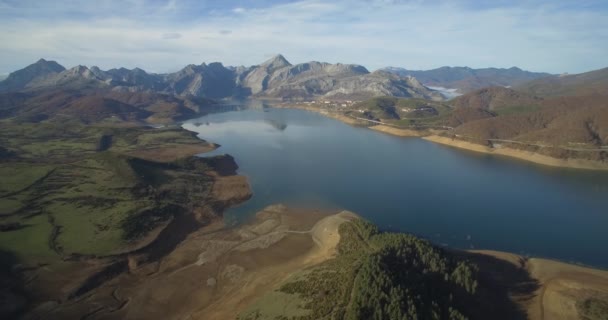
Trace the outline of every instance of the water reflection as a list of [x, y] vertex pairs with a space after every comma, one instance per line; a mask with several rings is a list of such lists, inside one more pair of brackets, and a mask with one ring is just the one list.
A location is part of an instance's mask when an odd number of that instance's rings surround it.
[[[184, 128], [200, 133], [201, 138], [222, 145], [214, 153], [228, 153], [236, 157], [240, 173], [248, 176], [254, 193], [253, 198], [242, 206], [229, 211], [226, 218], [237, 222], [244, 221], [262, 207], [279, 202], [301, 206], [347, 209], [358, 213], [386, 229], [410, 232], [453, 247], [503, 250], [608, 267], [608, 212], [608, 173], [552, 168], [510, 159], [452, 149], [415, 138], [398, 138], [347, 125], [307, 111], [263, 108], [213, 114], [186, 122]], [[196, 123], [210, 123], [197, 127]]]
[[276, 129], [280, 131], [284, 131], [287, 127], [287, 124], [281, 121], [279, 121], [272, 119], [266, 119], [265, 122], [269, 124]]

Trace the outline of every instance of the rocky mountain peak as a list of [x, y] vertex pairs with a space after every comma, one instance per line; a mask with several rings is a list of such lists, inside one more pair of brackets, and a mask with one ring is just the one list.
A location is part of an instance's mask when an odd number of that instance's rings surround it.
[[28, 66], [23, 69], [11, 73], [4, 81], [0, 82], [0, 92], [24, 89], [27, 84], [36, 79], [63, 72], [66, 69], [55, 61], [48, 61], [44, 59], [40, 59], [35, 63]]
[[291, 66], [291, 64], [283, 55], [279, 54], [278, 54], [266, 61], [260, 65], [265, 67], [269, 70], [276, 70], [285, 67]]
[[67, 71], [71, 74], [77, 75], [78, 74], [85, 76], [91, 74], [91, 72], [88, 67], [82, 65], [78, 65], [78, 66], [72, 68]]

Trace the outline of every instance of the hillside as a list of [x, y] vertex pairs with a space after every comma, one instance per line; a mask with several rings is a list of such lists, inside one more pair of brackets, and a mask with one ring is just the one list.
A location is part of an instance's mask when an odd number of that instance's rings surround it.
[[[578, 104], [582, 99], [574, 99], [569, 102], [563, 100], [543, 101], [545, 107], [535, 112], [511, 115], [467, 123], [455, 129], [455, 133], [482, 139], [501, 139], [535, 143], [552, 146], [573, 147], [600, 147], [608, 145], [608, 102], [599, 100], [594, 103]], [[562, 105], [557, 104], [562, 101]]]
[[[235, 176], [237, 166], [232, 157], [226, 155], [207, 158], [192, 157], [197, 154], [213, 150], [215, 146], [199, 139], [192, 133], [180, 128], [153, 128], [130, 124], [131, 116], [146, 116], [152, 113], [111, 99], [95, 96], [71, 96], [58, 93], [55, 101], [61, 112], [60, 118], [38, 119], [34, 123], [13, 118], [0, 120], [0, 207], [0, 297], [0, 318], [9, 319], [46, 301], [66, 301], [78, 297], [124, 270], [133, 252], [140, 261], [156, 261], [165, 255], [189, 233], [218, 219], [225, 208], [248, 199], [251, 194], [245, 177]], [[113, 122], [102, 121], [111, 113]], [[33, 278], [37, 281], [24, 281]]]
[[507, 108], [512, 109], [533, 109], [538, 107], [541, 103], [542, 99], [504, 87], [489, 87], [474, 91], [464, 95], [455, 98], [449, 101], [449, 104], [456, 108], [474, 108], [487, 110], [495, 112], [505, 112]]
[[[374, 98], [345, 108], [338, 108], [330, 114], [334, 117], [353, 124], [367, 126], [372, 129], [400, 136], [421, 136], [432, 141], [482, 152], [502, 154], [550, 165], [594, 169], [608, 169], [608, 100], [598, 95], [548, 98], [542, 99], [511, 89], [499, 87], [481, 89], [443, 103], [433, 102], [426, 100], [385, 97]], [[316, 107], [321, 109], [325, 108], [322, 104]]]
[[476, 275], [476, 267], [465, 260], [461, 260], [425, 241], [406, 234], [386, 233], [379, 232], [375, 226], [361, 219], [353, 218], [340, 224], [338, 230], [340, 239], [337, 244], [335, 257], [315, 267], [290, 275], [283, 284], [265, 297], [258, 298], [258, 302], [241, 315], [240, 319], [272, 318], [276, 311], [272, 309], [271, 300], [276, 299], [288, 303], [289, 308], [285, 316], [293, 316], [297, 319], [317, 319], [321, 318], [344, 319], [382, 319], [427, 318], [437, 317], [443, 319], [466, 319], [474, 313], [469, 304], [474, 298], [479, 286]]
[[545, 77], [521, 84], [516, 86], [515, 89], [529, 94], [541, 97], [574, 96], [599, 95], [608, 95], [608, 68], [597, 70], [579, 74]]
[[390, 67], [382, 69], [402, 76], [413, 76], [426, 86], [432, 86], [457, 89], [461, 93], [467, 93], [484, 87], [501, 86], [505, 87], [512, 86], [535, 79], [548, 76], [551, 74], [526, 71], [515, 67], [507, 69], [493, 68], [474, 69], [467, 67], [446, 67], [448, 66], [430, 70], [409, 70], [402, 68]]
[[444, 103], [440, 102], [421, 99], [401, 98], [384, 96], [370, 99], [356, 104], [349, 108], [353, 114], [359, 113], [357, 116], [379, 121], [395, 121], [396, 124], [406, 124], [410, 125], [421, 124], [429, 124], [438, 121], [451, 112], [451, 107]]
[[37, 122], [44, 120], [57, 121], [79, 121], [83, 123], [93, 123], [101, 121], [111, 122], [117, 120], [133, 122], [168, 123], [211, 111], [214, 105], [212, 101], [203, 98], [187, 97], [179, 97], [171, 95], [141, 92], [123, 92], [100, 90], [68, 90], [59, 88], [35, 92], [21, 92], [0, 94], [0, 119], [16, 117], [18, 121]]

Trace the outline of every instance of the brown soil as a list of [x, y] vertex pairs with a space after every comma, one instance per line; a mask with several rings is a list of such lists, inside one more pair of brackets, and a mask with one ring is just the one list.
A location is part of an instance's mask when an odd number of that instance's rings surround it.
[[234, 176], [216, 176], [212, 189], [211, 196], [214, 201], [227, 202], [241, 202], [251, 198], [251, 191], [249, 187], [248, 181], [245, 176], [236, 175]]
[[[535, 281], [534, 291], [512, 294], [512, 298], [526, 313], [529, 320], [554, 320], [579, 319], [580, 317], [576, 308], [576, 302], [592, 297], [608, 300], [608, 271], [593, 269], [545, 259], [534, 258], [528, 259], [514, 254], [494, 251], [472, 251], [472, 252], [507, 262], [529, 275], [530, 279]], [[495, 278], [510, 278], [509, 272], [498, 272]], [[513, 282], [509, 285], [514, 289], [525, 283], [521, 280]], [[515, 273], [510, 270], [510, 274]]]
[[213, 144], [202, 144], [182, 145], [174, 147], [163, 147], [134, 151], [126, 154], [129, 155], [151, 161], [162, 162], [171, 162], [183, 158], [211, 151], [216, 148]]
[[218, 228], [217, 224], [210, 225], [191, 234], [166, 256], [157, 262], [137, 264], [130, 264], [130, 271], [110, 280], [81, 298], [66, 301], [62, 304], [46, 303], [29, 315], [44, 315], [56, 318], [114, 319], [118, 318], [131, 319], [159, 318], [166, 319], [232, 319], [262, 293], [274, 288], [293, 272], [329, 259], [335, 254], [335, 247], [339, 240], [338, 228], [340, 224], [353, 218], [354, 214], [344, 212], [332, 215], [320, 212], [299, 212], [277, 204], [260, 211], [251, 223], [234, 229]]

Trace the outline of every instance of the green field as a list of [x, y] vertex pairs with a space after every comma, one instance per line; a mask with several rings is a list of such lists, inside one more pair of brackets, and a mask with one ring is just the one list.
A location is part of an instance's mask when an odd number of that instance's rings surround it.
[[[173, 216], [183, 213], [178, 207], [194, 202], [203, 203], [207, 194], [212, 179], [200, 173], [208, 169], [205, 164], [196, 164], [196, 159], [171, 163], [161, 163], [135, 158], [129, 154], [141, 150], [155, 150], [170, 147], [203, 144], [193, 134], [180, 128], [114, 127], [86, 126], [75, 124], [60, 125], [53, 123], [19, 123], [2, 121], [0, 128], [0, 146], [6, 151], [0, 162], [0, 224], [0, 250], [13, 252], [23, 263], [34, 264], [56, 260], [73, 254], [103, 256], [117, 252]], [[177, 205], [169, 212], [163, 212], [162, 218], [150, 213], [150, 208], [162, 208], [171, 204]]]

